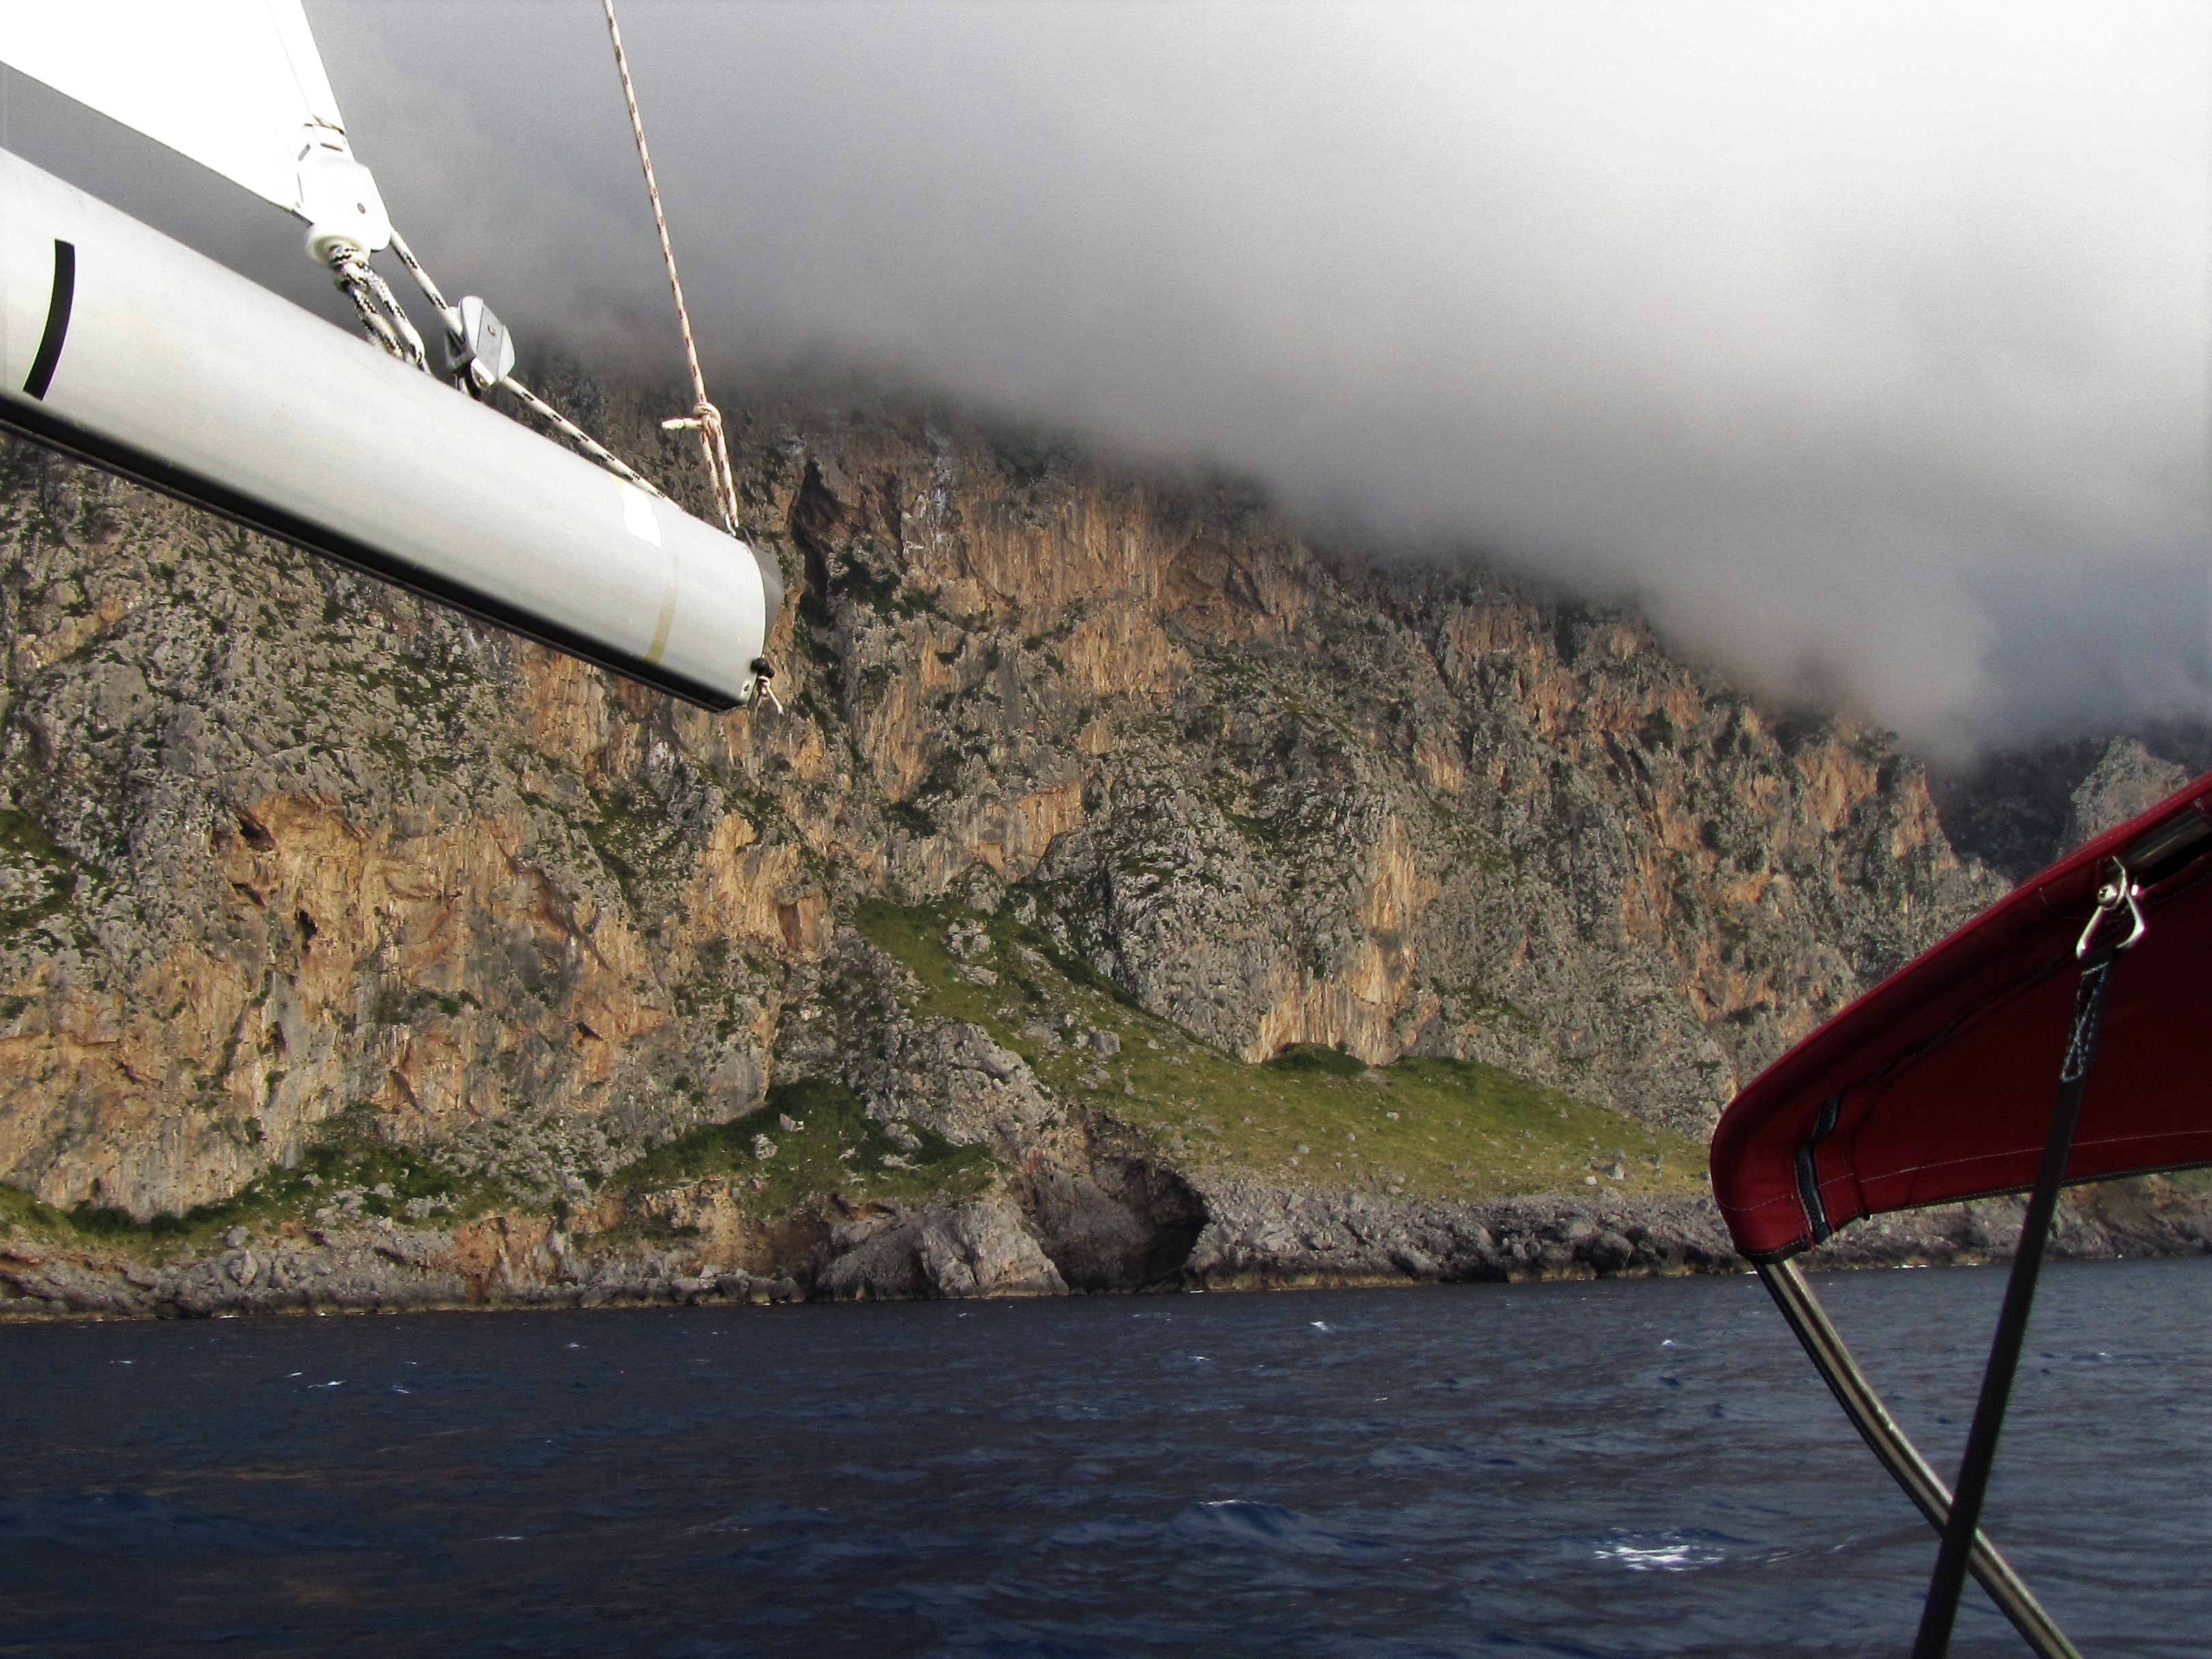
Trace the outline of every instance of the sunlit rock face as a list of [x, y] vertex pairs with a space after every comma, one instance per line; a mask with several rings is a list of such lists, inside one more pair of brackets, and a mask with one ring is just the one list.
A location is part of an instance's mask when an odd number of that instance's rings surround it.
[[[441, 1143], [504, 1125], [541, 1141], [549, 1192], [690, 1127], [751, 1111], [796, 1048], [870, 1100], [902, 1098], [1059, 1182], [1084, 1179], [1085, 1132], [962, 1030], [818, 1041], [799, 1004], [839, 973], [840, 921], [863, 898], [1028, 900], [1066, 952], [1211, 1045], [1256, 1061], [1293, 1042], [1337, 1045], [1374, 1064], [1412, 1052], [1486, 1060], [1666, 1126], [1701, 1131], [1738, 1085], [1796, 1036], [2000, 891], [1998, 880], [1953, 855], [1917, 766], [1850, 720], [1785, 719], [1668, 653], [1635, 614], [1565, 605], [1477, 567], [1395, 562], [1313, 546], [1234, 483], [1139, 474], [923, 411], [761, 409], [737, 425], [736, 447], [752, 532], [781, 556], [792, 599], [772, 638], [785, 714], [708, 715], [21, 445], [0, 450], [0, 1178], [61, 1206], [88, 1200], [146, 1215], [223, 1197], [349, 1112], [396, 1141]], [[689, 451], [615, 398], [611, 435], [696, 497]]]

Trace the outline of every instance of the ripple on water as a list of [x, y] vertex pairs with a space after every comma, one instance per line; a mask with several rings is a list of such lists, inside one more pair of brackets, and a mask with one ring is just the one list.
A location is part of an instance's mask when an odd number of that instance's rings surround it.
[[1279, 1504], [1241, 1499], [1210, 1499], [1187, 1507], [1175, 1515], [1170, 1528], [1180, 1540], [1194, 1545], [1245, 1547], [1281, 1553], [1352, 1560], [1389, 1559], [1395, 1547], [1381, 1540], [1348, 1534], [1328, 1527], [1311, 1516]]

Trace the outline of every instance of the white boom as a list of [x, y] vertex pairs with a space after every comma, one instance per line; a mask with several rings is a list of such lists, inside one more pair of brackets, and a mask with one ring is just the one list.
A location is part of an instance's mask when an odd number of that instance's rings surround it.
[[213, 262], [15, 156], [0, 150], [0, 424], [250, 526], [381, 576], [712, 709], [749, 703], [757, 686], [755, 665], [783, 598], [775, 561]]

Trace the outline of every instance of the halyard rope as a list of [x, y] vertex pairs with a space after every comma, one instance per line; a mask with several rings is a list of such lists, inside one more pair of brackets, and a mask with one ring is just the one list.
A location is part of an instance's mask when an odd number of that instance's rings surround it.
[[737, 493], [720, 411], [708, 398], [660, 198], [612, 0], [603, 0], [605, 19], [674, 302], [695, 397], [692, 416], [662, 422], [666, 429], [697, 429], [719, 507], [730, 534], [738, 534]]

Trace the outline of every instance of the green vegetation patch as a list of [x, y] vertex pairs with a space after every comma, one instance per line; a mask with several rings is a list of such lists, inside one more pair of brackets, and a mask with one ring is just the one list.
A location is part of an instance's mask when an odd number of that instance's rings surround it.
[[957, 1146], [919, 1124], [898, 1132], [868, 1117], [860, 1101], [840, 1082], [807, 1079], [771, 1086], [763, 1108], [738, 1119], [694, 1129], [616, 1172], [610, 1183], [637, 1193], [664, 1190], [714, 1176], [729, 1176], [744, 1208], [762, 1213], [781, 1213], [831, 1192], [854, 1200], [973, 1195], [989, 1184], [995, 1162], [983, 1148]]
[[434, 1150], [393, 1143], [380, 1139], [361, 1113], [349, 1113], [326, 1124], [295, 1168], [273, 1167], [225, 1200], [141, 1220], [123, 1209], [83, 1203], [60, 1211], [14, 1188], [0, 1186], [0, 1218], [15, 1221], [52, 1240], [93, 1243], [159, 1256], [173, 1247], [205, 1247], [234, 1224], [263, 1231], [307, 1219], [344, 1193], [356, 1193], [345, 1213], [405, 1221], [410, 1200], [427, 1200], [434, 1208], [426, 1224], [441, 1224], [514, 1204], [516, 1196], [495, 1182], [458, 1176], [435, 1162]]
[[0, 1224], [19, 1224], [37, 1234], [51, 1237], [67, 1231], [69, 1224], [63, 1213], [19, 1188], [0, 1183]]
[[1289, 1045], [1266, 1064], [1278, 1071], [1341, 1078], [1358, 1078], [1369, 1069], [1365, 1062], [1349, 1054], [1340, 1043], [1333, 1048], [1296, 1042]]
[[1085, 1101], [1142, 1131], [1158, 1149], [1182, 1164], [1242, 1169], [1281, 1183], [1328, 1187], [1352, 1184], [1422, 1195], [1493, 1197], [1598, 1187], [1648, 1193], [1704, 1190], [1704, 1145], [1487, 1065], [1413, 1056], [1378, 1069], [1338, 1048], [1298, 1043], [1258, 1066], [1212, 1048], [1172, 1022], [1158, 1018], [1007, 908], [987, 920], [951, 902], [905, 908], [877, 899], [861, 906], [855, 921], [865, 937], [912, 970], [921, 985], [913, 1012], [975, 1023], [1027, 1061], [1042, 1082], [1066, 1098]]

